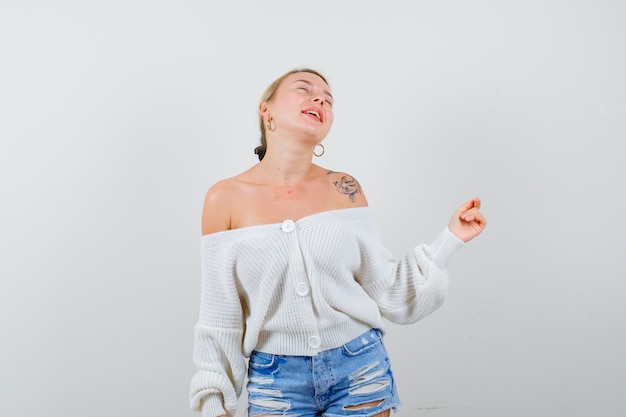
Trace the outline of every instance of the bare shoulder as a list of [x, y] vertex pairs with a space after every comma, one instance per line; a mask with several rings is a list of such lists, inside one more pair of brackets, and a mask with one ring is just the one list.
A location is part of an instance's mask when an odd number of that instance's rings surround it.
[[347, 173], [327, 170], [327, 176], [333, 189], [335, 190], [338, 201], [342, 208], [367, 206], [367, 200], [360, 184], [355, 177]]
[[231, 228], [230, 212], [230, 208], [233, 192], [233, 188], [237, 181], [232, 178], [219, 181], [209, 188], [205, 195], [204, 204], [202, 214], [202, 235], [228, 230]]

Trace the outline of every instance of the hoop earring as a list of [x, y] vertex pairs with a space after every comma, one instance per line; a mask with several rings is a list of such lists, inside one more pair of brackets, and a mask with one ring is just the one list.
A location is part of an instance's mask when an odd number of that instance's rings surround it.
[[[319, 143], [321, 144], [316, 144], [313, 149], [313, 153], [316, 157], [320, 157], [325, 153], [325, 149], [323, 145], [323, 144]], [[317, 153], [316, 154], [316, 150], [317, 146], [321, 147], [321, 152]]]

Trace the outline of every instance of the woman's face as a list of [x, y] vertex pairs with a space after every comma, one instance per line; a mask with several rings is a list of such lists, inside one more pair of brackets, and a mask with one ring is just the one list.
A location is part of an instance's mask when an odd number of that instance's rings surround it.
[[[319, 143], [327, 135], [332, 125], [334, 118], [332, 107], [333, 99], [328, 86], [319, 76], [306, 72], [299, 72], [290, 75], [283, 80], [271, 101], [266, 104], [265, 111], [270, 113], [263, 116], [271, 115], [277, 130], [287, 129], [299, 131], [306, 134], [315, 136]], [[261, 104], [262, 113], [265, 107]]]

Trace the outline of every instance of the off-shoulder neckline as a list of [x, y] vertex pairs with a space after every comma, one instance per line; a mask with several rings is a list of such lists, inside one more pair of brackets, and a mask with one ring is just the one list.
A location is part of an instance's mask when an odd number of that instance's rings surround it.
[[254, 231], [268, 228], [271, 229], [280, 229], [281, 225], [286, 221], [293, 221], [295, 224], [300, 226], [319, 221], [319, 218], [332, 217], [347, 215], [353, 216], [359, 212], [367, 213], [371, 212], [369, 206], [358, 207], [327, 210], [306, 215], [297, 219], [286, 218], [280, 222], [254, 225], [248, 226], [216, 232], [204, 235], [200, 238], [204, 241], [222, 238], [233, 235], [243, 234]]

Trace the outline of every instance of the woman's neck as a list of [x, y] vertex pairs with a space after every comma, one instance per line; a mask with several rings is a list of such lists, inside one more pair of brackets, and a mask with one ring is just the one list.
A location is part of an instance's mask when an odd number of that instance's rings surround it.
[[299, 149], [280, 147], [268, 148], [268, 149], [262, 161], [257, 165], [259, 172], [265, 176], [269, 182], [277, 184], [296, 184], [305, 182], [309, 177], [314, 166], [311, 161], [312, 155], [312, 149], [299, 147]]

